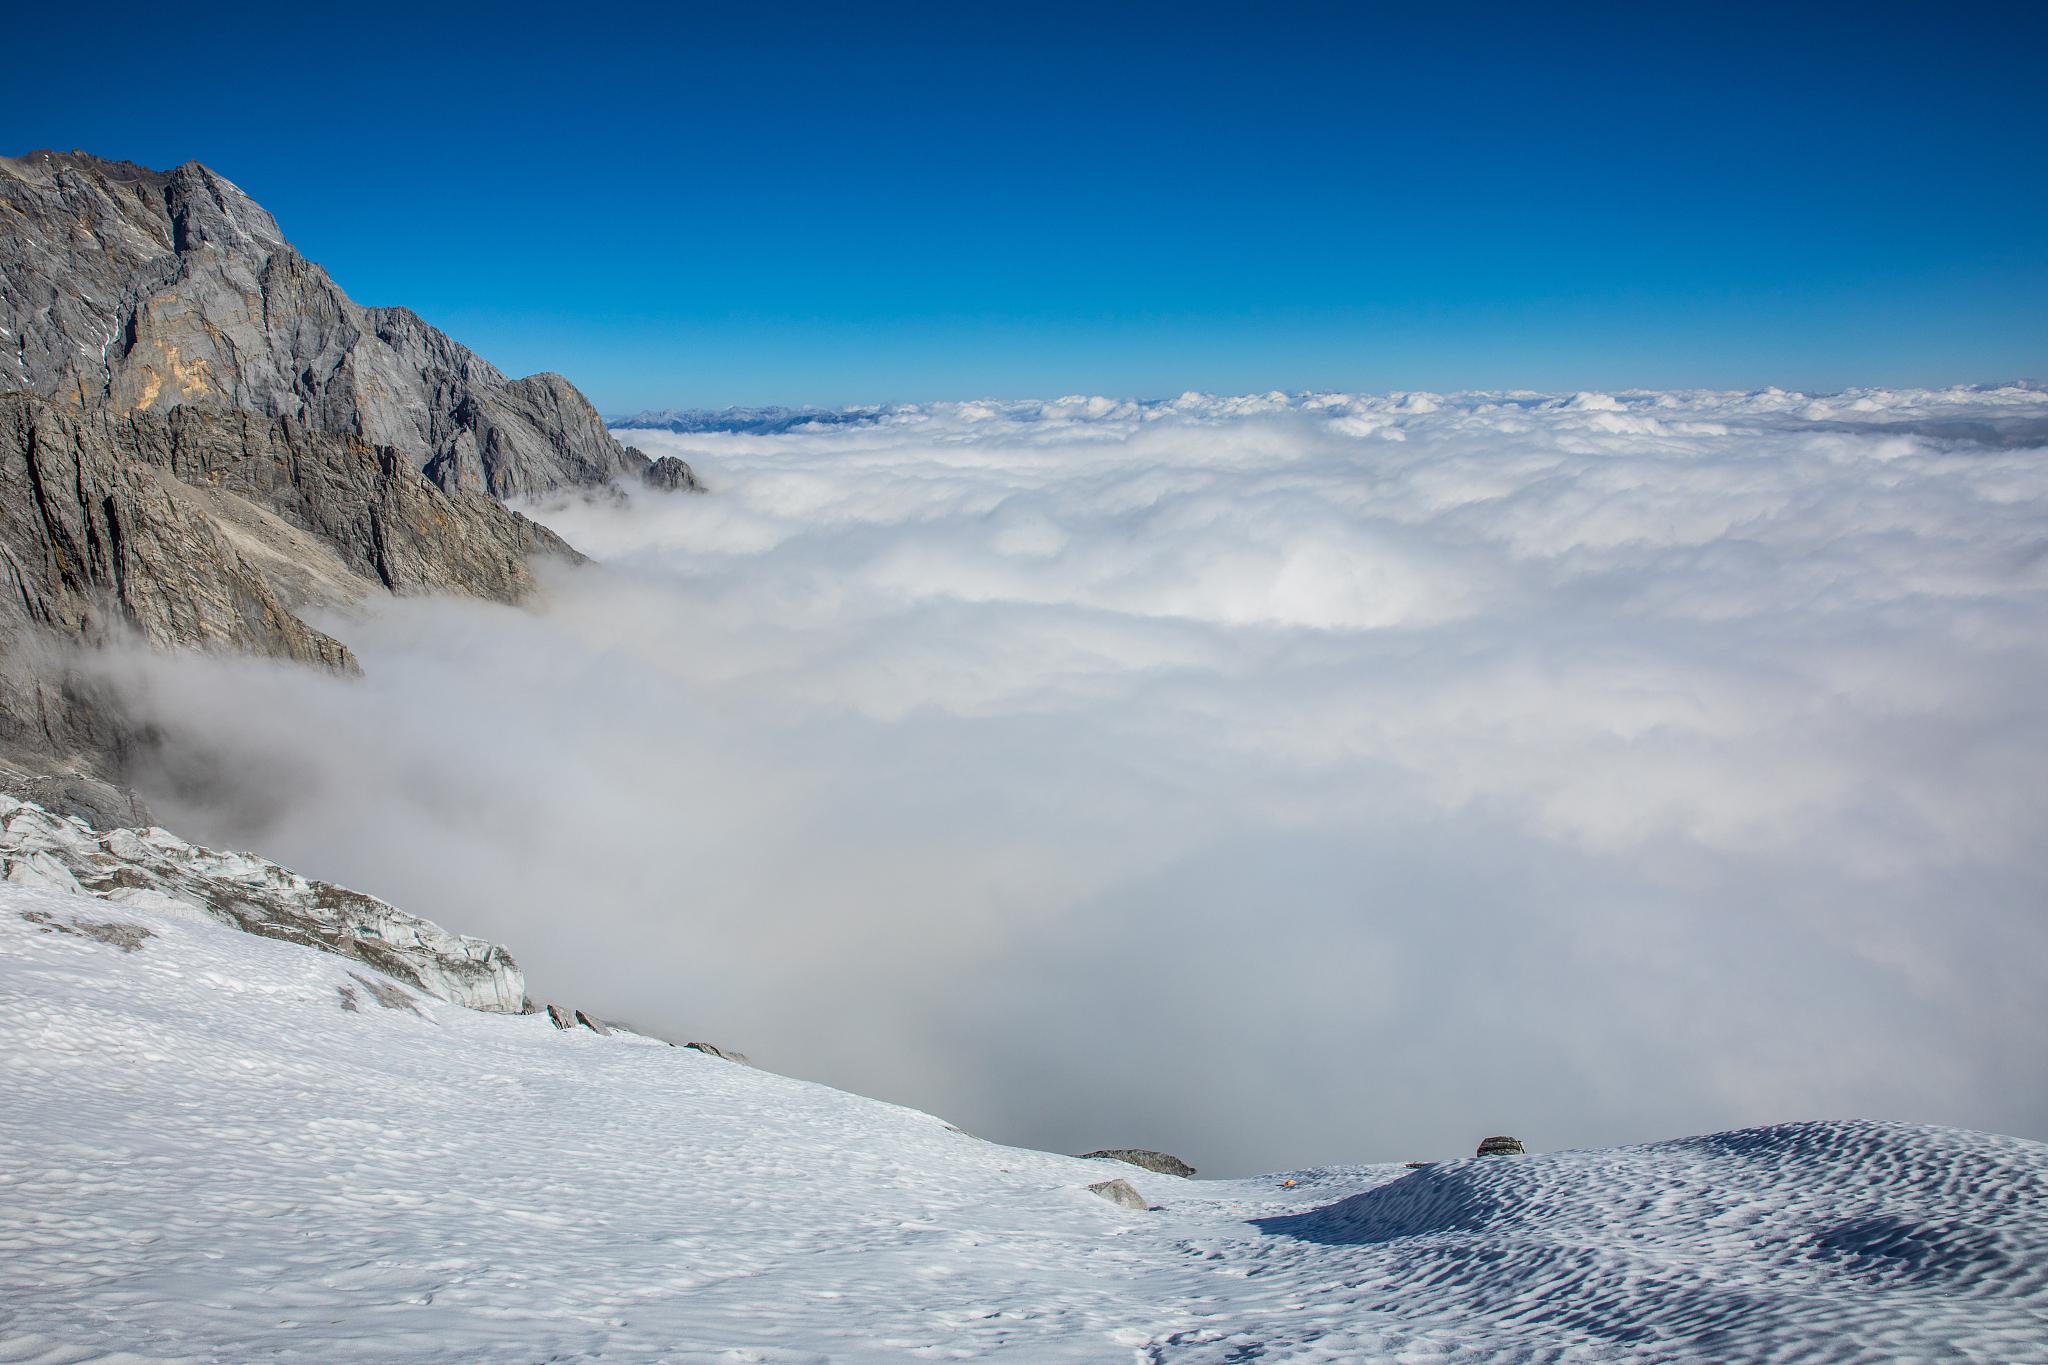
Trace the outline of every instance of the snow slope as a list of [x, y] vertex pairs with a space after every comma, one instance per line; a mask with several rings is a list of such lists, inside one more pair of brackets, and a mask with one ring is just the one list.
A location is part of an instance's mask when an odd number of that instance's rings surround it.
[[[195, 911], [116, 905], [43, 886], [0, 886], [0, 1361], [891, 1361], [1001, 1356], [1022, 1361], [2048, 1361], [2048, 1144], [1941, 1129], [1869, 1123], [1800, 1124], [1607, 1151], [1294, 1173], [1300, 1181], [1193, 1182], [982, 1142], [923, 1114], [630, 1036], [554, 1031], [542, 1017], [480, 1014], [403, 989], [357, 962], [228, 930]], [[1085, 1191], [1123, 1173], [1159, 1208], [1126, 1212]]]
[[504, 947], [448, 931], [372, 897], [325, 882], [311, 880], [254, 854], [197, 847], [160, 828], [95, 830], [81, 820], [59, 816], [37, 804], [0, 794], [0, 871], [8, 882], [87, 894], [131, 906], [181, 905], [208, 912], [225, 925], [350, 957], [445, 1000], [485, 1011], [518, 1012], [524, 997], [524, 976]]

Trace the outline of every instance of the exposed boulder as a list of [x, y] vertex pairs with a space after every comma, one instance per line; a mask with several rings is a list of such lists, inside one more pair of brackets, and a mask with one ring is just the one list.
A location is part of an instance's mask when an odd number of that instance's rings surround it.
[[253, 854], [216, 851], [192, 845], [161, 829], [96, 831], [81, 820], [59, 817], [36, 805], [0, 795], [0, 878], [85, 893], [113, 903], [150, 907], [173, 904], [189, 907], [240, 930], [338, 953], [441, 1000], [484, 1011], [517, 1013], [523, 997], [524, 976], [506, 949], [473, 937], [459, 936], [375, 898], [322, 881], [310, 880]]
[[1477, 1155], [1482, 1157], [1525, 1154], [1525, 1147], [1519, 1139], [1511, 1136], [1499, 1135], [1485, 1138], [1478, 1146]]
[[683, 1046], [709, 1056], [744, 1064], [748, 1061], [746, 1054], [727, 1050], [706, 1042], [694, 1041], [683, 1044]]
[[1194, 1168], [1178, 1158], [1165, 1153], [1143, 1149], [1104, 1149], [1081, 1154], [1084, 1158], [1118, 1160], [1156, 1173], [1182, 1177], [1192, 1177], [1197, 1173]]
[[577, 1024], [591, 1031], [604, 1036], [610, 1036], [612, 1031], [607, 1025], [580, 1009], [576, 1009], [573, 1014]]
[[571, 1012], [559, 1006], [551, 1004], [546, 1007], [546, 1013], [550, 1022], [556, 1029], [565, 1031], [574, 1029], [577, 1025], [574, 1017]]
[[1150, 1206], [1143, 1196], [1127, 1181], [1121, 1178], [1092, 1184], [1087, 1187], [1090, 1192], [1121, 1207], [1141, 1211], [1148, 1210]]

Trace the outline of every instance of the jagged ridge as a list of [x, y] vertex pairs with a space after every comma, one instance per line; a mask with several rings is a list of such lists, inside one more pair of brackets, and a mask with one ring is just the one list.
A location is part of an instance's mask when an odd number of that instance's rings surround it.
[[106, 401], [122, 412], [157, 411], [188, 404], [236, 408], [403, 451], [439, 485], [516, 499], [645, 476], [652, 461], [612, 438], [593, 405], [562, 376], [544, 373], [513, 380], [406, 308], [360, 306], [287, 242], [274, 219], [234, 184], [195, 161], [164, 173], [78, 153], [44, 152], [0, 160], [0, 329], [13, 384], [84, 406]]

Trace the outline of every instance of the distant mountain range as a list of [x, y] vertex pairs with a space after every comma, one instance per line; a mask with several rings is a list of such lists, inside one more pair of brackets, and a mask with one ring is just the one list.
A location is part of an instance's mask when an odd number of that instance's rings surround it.
[[824, 427], [863, 425], [878, 421], [888, 410], [881, 407], [855, 407], [840, 409], [768, 406], [713, 409], [680, 409], [654, 410], [606, 419], [613, 430], [663, 430], [679, 433], [715, 432], [764, 435], [778, 434], [812, 425]]

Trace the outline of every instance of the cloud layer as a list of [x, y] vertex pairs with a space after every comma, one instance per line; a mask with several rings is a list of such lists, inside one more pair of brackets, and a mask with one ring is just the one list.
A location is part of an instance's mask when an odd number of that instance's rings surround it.
[[1059, 1148], [1158, 1145], [1216, 1171], [1459, 1152], [1495, 1130], [1547, 1147], [1645, 1139], [1766, 1120], [1868, 1114], [2048, 1136], [2048, 688], [2048, 393], [2015, 388], [1931, 393], [1289, 396], [923, 405], [779, 432], [630, 432], [634, 444], [691, 460], [715, 495], [547, 509], [543, 517], [600, 564], [555, 576], [538, 612], [414, 600], [339, 625], [369, 670], [359, 683], [218, 660], [148, 664], [131, 681], [171, 738], [159, 803], [190, 837], [242, 844], [514, 946], [541, 995], [753, 1051], [771, 1066], [935, 1109], [987, 1137]]

